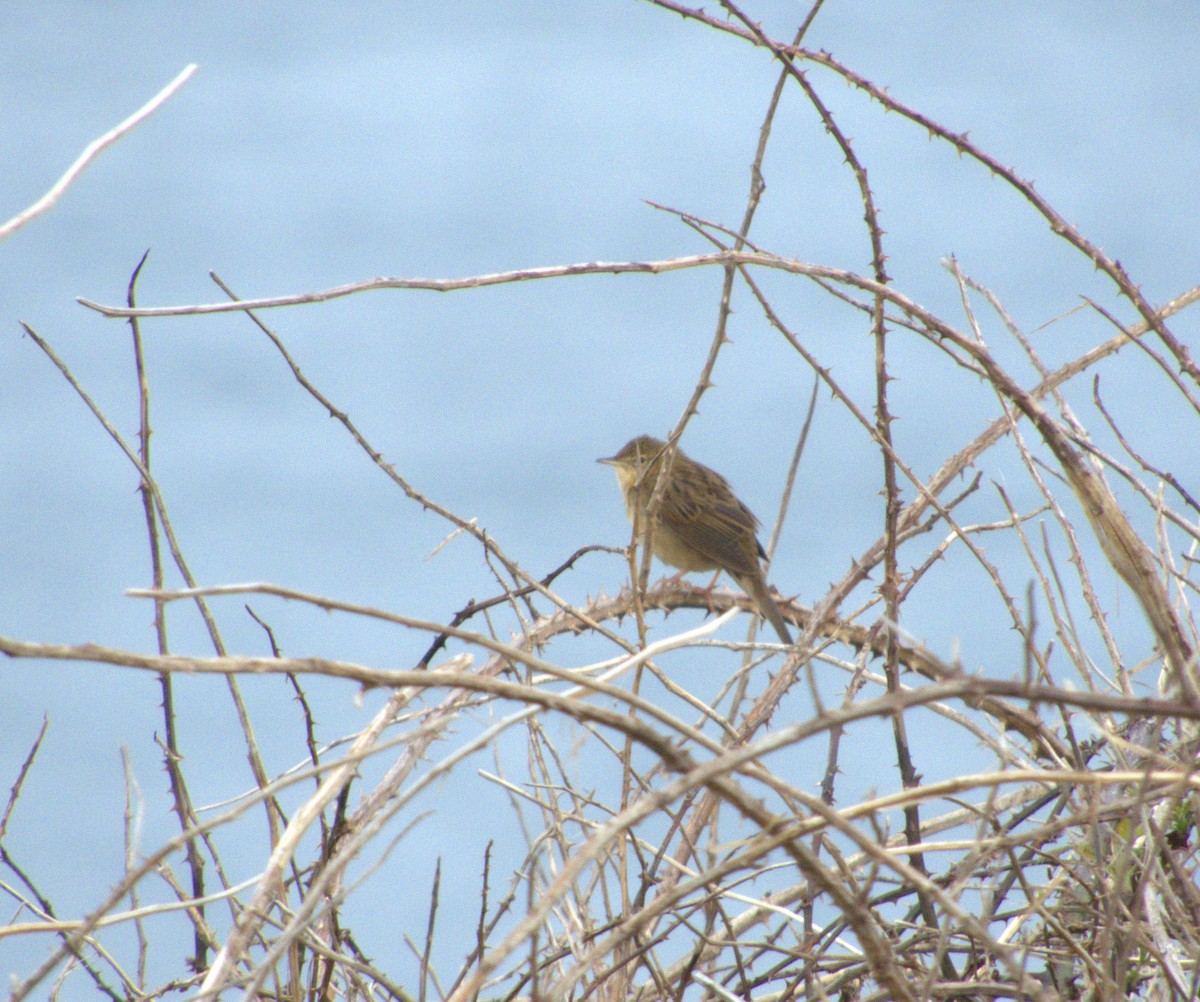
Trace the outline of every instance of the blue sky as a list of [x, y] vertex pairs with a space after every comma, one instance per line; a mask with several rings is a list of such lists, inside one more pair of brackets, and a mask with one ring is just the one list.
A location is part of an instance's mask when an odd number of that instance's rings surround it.
[[[0, 370], [7, 374], [0, 398], [0, 632], [15, 638], [153, 649], [150, 606], [122, 594], [149, 581], [135, 473], [18, 325], [23, 320], [49, 340], [121, 432], [133, 440], [138, 410], [127, 329], [76, 304], [77, 297], [118, 304], [141, 252], [152, 249], [138, 290], [144, 306], [221, 301], [211, 269], [244, 298], [311, 291], [380, 275], [451, 277], [570, 262], [669, 258], [704, 251], [706, 244], [653, 201], [736, 226], [741, 217], [758, 128], [778, 71], [762, 51], [643, 2], [549, 4], [26, 5], [3, 16], [0, 218], [40, 197], [87, 143], [133, 111], [191, 61], [201, 70], [169, 104], [95, 163], [54, 209], [0, 245]], [[585, 544], [625, 545], [628, 531], [612, 474], [593, 462], [636, 434], [668, 432], [690, 395], [715, 329], [720, 272], [696, 269], [664, 276], [584, 277], [449, 294], [388, 291], [264, 314], [308, 375], [421, 492], [482, 525], [536, 577]], [[1015, 168], [1077, 228], [1123, 264], [1151, 302], [1164, 302], [1195, 284], [1200, 185], [1195, 68], [1200, 12], [1194, 5], [828, 2], [806, 41]], [[262, 580], [441, 621], [496, 587], [475, 546], [461, 538], [431, 557], [450, 527], [403, 497], [295, 383], [266, 339], [243, 317], [224, 315], [146, 322], [156, 470], [196, 577], [206, 584]], [[916, 301], [961, 322], [958, 289], [938, 262], [952, 253], [1030, 332], [1093, 296], [1128, 321], [1129, 306], [1005, 184], [815, 66], [808, 72], [871, 174], [895, 285]], [[120, 872], [121, 747], [129, 748], [149, 806], [147, 841], [170, 832], [153, 734], [161, 725], [154, 679], [118, 669], [11, 661], [0, 665], [0, 785], [7, 787], [46, 714], [50, 736], [9, 835], [65, 915], [85, 910]], [[684, 444], [692, 456], [719, 468], [766, 523], [772, 519], [813, 376], [739, 290], [728, 345]], [[880, 532], [879, 455], [824, 392], [771, 578], [783, 592], [812, 604]], [[765, 165], [767, 191], [752, 238], [782, 255], [867, 273], [870, 254], [852, 175], [795, 88], [787, 90]], [[911, 335], [895, 335], [897, 447], [924, 476], [996, 414], [995, 400]], [[1014, 643], [970, 568], [952, 561], [913, 602], [906, 629], [985, 670]], [[772, 275], [764, 280], [797, 333], [868, 411], [874, 390], [866, 323], [813, 285]], [[261, 599], [252, 604], [274, 624], [285, 651], [409, 668], [427, 638]], [[182, 736], [199, 774], [222, 779], [195, 799], [219, 801], [249, 783], [218, 682], [182, 680]], [[1112, 390], [1143, 445], [1184, 469], [1187, 428], [1119, 368]], [[1111, 335], [1094, 317], [1073, 317], [1039, 334], [1038, 347], [1053, 364]], [[369, 715], [349, 686], [315, 685], [326, 740], [358, 729]], [[620, 558], [593, 555], [559, 585], [575, 602], [624, 584]], [[249, 687], [260, 726], [292, 734], [294, 706], [280, 681]], [[262, 632], [232, 600], [216, 605], [231, 651], [264, 653]], [[748, 8], [776, 37], [791, 38], [797, 5], [765, 1]], [[983, 472], [1032, 505], [1017, 463], [1002, 449]], [[182, 653], [208, 653], [193, 615], [172, 610], [172, 641]], [[0, 941], [3, 972], [28, 972], [46, 945]], [[1117, 628], [1136, 650], [1144, 629], [1130, 601]], [[266, 747], [276, 770], [298, 757], [286, 738]], [[846, 779], [850, 791], [895, 780], [869, 771]], [[1197, 320], [1184, 313], [1174, 329], [1194, 346]], [[438, 847], [426, 828], [411, 836], [427, 856]], [[991, 316], [987, 339], [1015, 359]], [[64, 801], [84, 824], [59, 824]], [[978, 517], [997, 517], [993, 493]], [[445, 806], [472, 794], [448, 788]]]

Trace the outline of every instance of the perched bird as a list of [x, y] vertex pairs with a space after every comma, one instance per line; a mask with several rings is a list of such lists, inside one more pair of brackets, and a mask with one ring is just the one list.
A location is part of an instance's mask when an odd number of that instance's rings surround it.
[[[756, 536], [758, 519], [736, 496], [724, 477], [675, 449], [656, 515], [651, 541], [653, 554], [682, 573], [694, 571], [726, 571], [749, 595], [786, 645], [793, 642], [782, 614], [770, 594], [760, 559], [766, 555]], [[667, 459], [665, 442], [648, 435], [632, 439], [615, 456], [597, 461], [614, 467], [624, 498], [627, 516], [638, 526], [643, 542], [646, 534], [647, 510]]]

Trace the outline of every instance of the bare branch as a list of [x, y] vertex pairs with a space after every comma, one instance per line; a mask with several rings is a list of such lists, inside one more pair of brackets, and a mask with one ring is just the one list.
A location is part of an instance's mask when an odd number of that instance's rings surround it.
[[33, 204], [0, 226], [0, 241], [4, 240], [33, 219], [52, 208], [70, 186], [103, 151], [118, 141], [149, 117], [178, 91], [198, 69], [197, 64], [189, 64], [165, 87], [147, 103], [111, 130], [90, 143], [76, 160], [50, 190]]

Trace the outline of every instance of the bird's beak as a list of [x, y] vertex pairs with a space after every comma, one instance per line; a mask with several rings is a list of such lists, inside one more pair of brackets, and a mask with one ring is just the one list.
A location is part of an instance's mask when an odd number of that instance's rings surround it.
[[616, 465], [617, 462], [615, 457], [606, 457], [602, 458], [599, 458], [595, 461], [598, 463], [608, 465]]

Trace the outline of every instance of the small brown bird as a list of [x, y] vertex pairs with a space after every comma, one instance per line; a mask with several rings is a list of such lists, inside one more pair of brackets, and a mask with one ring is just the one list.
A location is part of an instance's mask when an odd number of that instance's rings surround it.
[[[782, 614], [770, 594], [760, 559], [766, 555], [756, 536], [758, 519], [736, 496], [725, 478], [676, 449], [658, 509], [651, 540], [654, 556], [683, 573], [694, 571], [726, 571], [749, 595], [786, 645], [793, 642]], [[650, 436], [641, 436], [627, 443], [615, 456], [597, 461], [614, 467], [630, 521], [637, 524], [644, 542], [647, 511], [665, 461], [666, 443]]]

